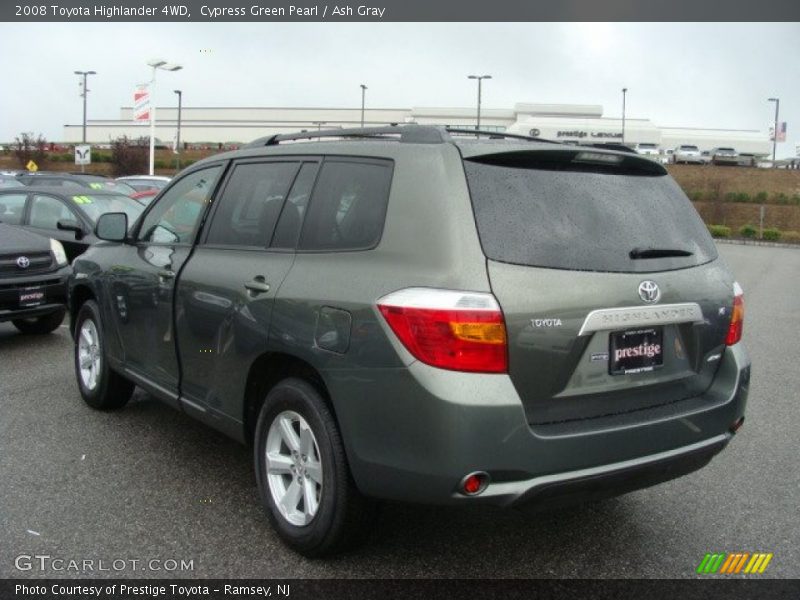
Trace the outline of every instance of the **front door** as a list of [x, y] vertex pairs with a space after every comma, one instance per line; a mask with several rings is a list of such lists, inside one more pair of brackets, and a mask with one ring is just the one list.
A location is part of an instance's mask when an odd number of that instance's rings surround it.
[[174, 182], [146, 214], [135, 235], [135, 243], [125, 246], [126, 257], [121, 262], [125, 267], [111, 268], [110, 294], [111, 310], [117, 321], [127, 369], [135, 376], [146, 379], [152, 390], [173, 401], [177, 396], [179, 372], [173, 327], [173, 292], [177, 278], [184, 263], [191, 253], [199, 226], [223, 167], [219, 164], [190, 172]]
[[296, 205], [310, 194], [318, 166], [316, 158], [280, 159], [236, 162], [230, 169], [201, 240], [180, 276], [176, 302], [176, 327], [182, 374], [181, 393], [185, 408], [215, 427], [235, 435], [241, 432], [242, 406], [249, 369], [257, 357], [265, 354], [274, 299], [294, 260], [294, 243], [299, 232], [302, 216]]

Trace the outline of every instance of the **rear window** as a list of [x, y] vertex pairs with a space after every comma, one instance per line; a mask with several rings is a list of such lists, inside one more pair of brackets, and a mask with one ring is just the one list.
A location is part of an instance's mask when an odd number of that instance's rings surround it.
[[[607, 165], [591, 165], [571, 163], [574, 153], [563, 152], [564, 159], [545, 161], [508, 155], [468, 158], [464, 163], [480, 239], [484, 252], [489, 259], [514, 264], [572, 270], [626, 272], [660, 271], [690, 267], [716, 259], [716, 248], [705, 226], [688, 199], [676, 183], [667, 175], [645, 170], [638, 173], [627, 158], [628, 169], [616, 171]], [[631, 258], [631, 252], [644, 249], [677, 250], [691, 255]]]
[[681, 147], [680, 145], [680, 150], [694, 151], [698, 151], [698, 147], [693, 145], [682, 145]]

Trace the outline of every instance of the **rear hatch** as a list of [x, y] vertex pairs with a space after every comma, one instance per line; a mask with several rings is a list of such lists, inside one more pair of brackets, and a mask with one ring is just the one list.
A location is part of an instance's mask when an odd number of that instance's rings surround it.
[[679, 187], [660, 165], [637, 155], [571, 148], [540, 146], [534, 151], [518, 145], [509, 149], [472, 143], [460, 146], [491, 286], [504, 312], [508, 335], [510, 376], [524, 404], [530, 424], [541, 426], [645, 410], [697, 396], [710, 386], [721, 357], [733, 300], [733, 281], [701, 219]]

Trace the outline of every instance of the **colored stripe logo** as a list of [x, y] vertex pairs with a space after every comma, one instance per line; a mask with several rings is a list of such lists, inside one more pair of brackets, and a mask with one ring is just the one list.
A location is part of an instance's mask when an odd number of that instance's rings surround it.
[[773, 553], [759, 553], [738, 552], [734, 553], [706, 553], [703, 559], [695, 571], [699, 574], [759, 574], [764, 572], [773, 557]]

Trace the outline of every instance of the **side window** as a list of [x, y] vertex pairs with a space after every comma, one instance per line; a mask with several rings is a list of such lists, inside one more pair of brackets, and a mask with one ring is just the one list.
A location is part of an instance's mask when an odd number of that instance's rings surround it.
[[63, 219], [72, 220], [76, 220], [76, 215], [62, 202], [56, 198], [50, 196], [36, 195], [32, 201], [29, 222], [29, 226], [44, 229], [57, 230], [57, 221]]
[[5, 194], [0, 196], [0, 222], [8, 224], [17, 225], [21, 223], [27, 194]]
[[288, 196], [272, 239], [271, 248], [295, 248], [298, 240], [304, 216], [313, 187], [318, 169], [318, 163], [304, 163]]
[[322, 165], [314, 193], [311, 199], [299, 247], [305, 250], [348, 250], [367, 249], [375, 246], [381, 237], [387, 206], [392, 173], [392, 163], [388, 161], [358, 162], [329, 160]]
[[201, 217], [213, 191], [214, 185], [221, 170], [221, 166], [214, 166], [193, 172], [179, 180], [164, 194], [147, 214], [139, 231], [138, 240], [143, 241], [161, 243], [192, 243]]
[[243, 163], [236, 165], [221, 196], [210, 227], [206, 243], [213, 244], [257, 247], [265, 248], [271, 237], [282, 208], [287, 193], [300, 163], [292, 162]]

